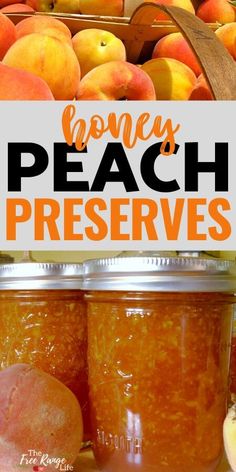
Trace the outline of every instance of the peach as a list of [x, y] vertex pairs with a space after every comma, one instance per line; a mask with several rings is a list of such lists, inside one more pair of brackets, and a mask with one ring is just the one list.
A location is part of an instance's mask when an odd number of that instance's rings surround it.
[[226, 0], [204, 0], [199, 6], [197, 10], [196, 15], [204, 21], [208, 23], [212, 23], [216, 22], [223, 23], [234, 22], [236, 19], [236, 9]]
[[82, 14], [89, 15], [115, 16], [122, 16], [123, 14], [123, 0], [109, 0], [111, 1], [103, 0], [80, 0], [80, 10]]
[[9, 48], [16, 40], [16, 30], [15, 26], [11, 20], [6, 16], [2, 13], [0, 13], [0, 61], [2, 60], [5, 54]]
[[[16, 0], [0, 0], [0, 8], [2, 8], [11, 4], [17, 3], [16, 2]], [[19, 3], [24, 3], [24, 0], [20, 1], [22, 0], [19, 0], [18, 4]]]
[[43, 12], [58, 13], [56, 12], [73, 13], [80, 13], [80, 7], [79, 9], [80, 1], [81, 0], [28, 0], [27, 3], [29, 3], [32, 7], [36, 9], [36, 11]]
[[175, 32], [177, 33], [172, 33], [160, 39], [157, 43], [153, 51], [152, 57], [153, 59], [158, 58], [172, 58], [177, 60], [185, 64], [192, 69], [197, 77], [201, 72], [201, 68], [192, 50], [187, 41], [184, 37], [180, 32]]
[[54, 37], [38, 33], [33, 33], [22, 37], [15, 42], [7, 52], [3, 60], [4, 64], [31, 72], [45, 80], [49, 86], [55, 99], [62, 100], [68, 100], [73, 99], [77, 91], [80, 78], [80, 67], [75, 53], [72, 48], [66, 43]]
[[[189, 12], [193, 14], [195, 14], [195, 10], [193, 4], [191, 0], [151, 0], [153, 4], [154, 3], [162, 4], [168, 6], [176, 6], [188, 11]], [[159, 20], [163, 21], [170, 20], [170, 19], [169, 15], [166, 14], [160, 10], [161, 11], [157, 13], [157, 15], [156, 19]], [[150, 0], [144, 0], [146, 2], [150, 2]]]
[[110, 32], [93, 28], [95, 29], [86, 29], [79, 32], [72, 38], [73, 47], [79, 61], [81, 69], [81, 75], [82, 77], [95, 67], [104, 63], [116, 60], [126, 61], [126, 50], [122, 41]]
[[213, 100], [213, 96], [209, 87], [207, 84], [205, 77], [204, 77], [202, 73], [198, 78], [197, 82], [190, 95], [189, 100], [193, 101], [202, 100]]
[[216, 30], [216, 35], [228, 50], [232, 57], [236, 60], [235, 42], [236, 40], [236, 22], [232, 22], [234, 23], [229, 23], [222, 26]]
[[195, 75], [189, 67], [177, 60], [170, 58], [159, 58], [150, 60], [143, 64], [142, 68], [151, 78], [154, 84], [157, 100], [188, 100], [197, 80]]
[[2, 8], [1, 9], [0, 11], [3, 13], [20, 13], [27, 12], [31, 13], [35, 11], [33, 8], [28, 5], [21, 3], [15, 3], [10, 5], [9, 5]]
[[155, 92], [153, 84], [147, 74], [138, 67], [127, 62], [121, 61], [113, 61], [96, 67], [86, 74], [81, 81], [77, 93], [77, 99], [80, 100], [155, 100]]
[[[0, 470], [19, 471], [20, 466], [25, 466], [24, 470], [32, 472], [36, 467], [44, 466], [45, 462], [39, 457], [35, 463], [27, 466], [26, 459], [30, 458], [29, 451], [33, 449], [46, 455], [50, 458], [62, 459], [66, 457], [66, 464], [73, 464], [78, 454], [81, 445], [82, 435], [82, 420], [80, 406], [74, 394], [62, 383], [48, 374], [27, 364], [15, 364], [0, 373], [0, 401], [1, 405], [0, 414]], [[56, 471], [55, 465], [47, 465], [44, 470], [51, 471]], [[48, 460], [45, 456], [44, 461]]]
[[0, 100], [54, 100], [52, 93], [48, 85], [40, 78], [31, 73], [20, 70], [4, 65], [0, 62]]
[[55, 37], [64, 41], [68, 42], [68, 44], [72, 45], [71, 37], [71, 33], [68, 27], [61, 21], [57, 19], [50, 17], [45, 16], [33, 16], [26, 18], [18, 23], [16, 26], [16, 34], [18, 39], [28, 34], [37, 33], [46, 34], [46, 35]]

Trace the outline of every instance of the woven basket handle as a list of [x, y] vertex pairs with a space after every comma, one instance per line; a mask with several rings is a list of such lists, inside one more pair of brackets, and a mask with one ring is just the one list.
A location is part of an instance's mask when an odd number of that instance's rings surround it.
[[[214, 32], [201, 20], [192, 14], [178, 7], [161, 5], [152, 3], [146, 3], [139, 6], [134, 12], [129, 22], [134, 25], [140, 25], [141, 30], [143, 25], [152, 25], [157, 15], [158, 9], [167, 13], [185, 37], [196, 56], [202, 68], [204, 74], [215, 100], [236, 100], [236, 64], [224, 46], [218, 39]], [[145, 41], [145, 35], [143, 38], [140, 30], [138, 35], [131, 40], [125, 42], [129, 62], [137, 63]]]

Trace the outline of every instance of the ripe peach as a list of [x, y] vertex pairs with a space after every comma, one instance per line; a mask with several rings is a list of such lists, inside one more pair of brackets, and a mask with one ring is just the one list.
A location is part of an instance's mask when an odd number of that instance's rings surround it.
[[222, 26], [216, 31], [216, 35], [228, 50], [232, 57], [236, 60], [235, 42], [236, 40], [236, 22], [232, 22], [234, 23], [229, 23]]
[[123, 0], [109, 0], [111, 1], [103, 0], [80, 0], [79, 4], [81, 13], [87, 15], [91, 15], [114, 16], [122, 16], [123, 14]]
[[7, 65], [31, 72], [45, 80], [49, 86], [55, 99], [62, 100], [69, 100], [74, 98], [77, 90], [80, 78], [80, 67], [75, 53], [72, 48], [65, 42], [63, 42], [54, 37], [38, 33], [31, 33], [17, 40], [8, 51], [3, 59], [3, 63]]
[[11, 20], [5, 15], [2, 13], [0, 13], [0, 61], [2, 60], [5, 54], [9, 48], [16, 40], [16, 30], [15, 26]]
[[[162, 4], [164, 5], [171, 6], [171, 5], [179, 7], [188, 11], [193, 14], [195, 14], [195, 10], [193, 4], [191, 0], [151, 0], [154, 3]], [[170, 17], [166, 14], [160, 10], [161, 11], [157, 13], [157, 15], [156, 19], [159, 20], [163, 21], [170, 20]], [[150, 0], [144, 0], [146, 2], [150, 2]]]
[[236, 19], [236, 9], [226, 0], [204, 0], [200, 5], [197, 10], [196, 15], [204, 21], [208, 23], [212, 23], [217, 22], [223, 23], [234, 22]]
[[197, 82], [190, 95], [189, 100], [193, 101], [202, 100], [213, 100], [213, 96], [207, 83], [205, 78], [204, 77], [202, 73], [198, 78]]
[[95, 67], [104, 63], [116, 60], [126, 61], [126, 50], [122, 41], [110, 32], [93, 28], [95, 29], [87, 29], [80, 31], [73, 37], [72, 42], [74, 50], [78, 58], [81, 69], [81, 75], [82, 77]]
[[8, 5], [2, 8], [1, 9], [0, 11], [3, 13], [20, 13], [27, 12], [31, 13], [35, 11], [33, 8], [28, 5], [21, 3], [13, 3], [15, 4]]
[[[2, 8], [11, 4], [17, 3], [16, 2], [16, 0], [0, 0], [0, 8]], [[20, 1], [22, 0], [19, 0], [18, 4], [19, 3], [24, 3], [24, 0]]]
[[197, 80], [195, 75], [189, 67], [177, 60], [170, 58], [158, 58], [147, 61], [142, 67], [142, 68], [151, 78], [154, 84], [157, 100], [188, 100]]
[[80, 100], [155, 100], [155, 92], [153, 84], [147, 74], [138, 67], [127, 62], [121, 61], [112, 61], [98, 66], [85, 75], [81, 81], [77, 93], [77, 99]]
[[35, 75], [28, 72], [10, 67], [0, 63], [0, 100], [54, 100], [53, 95], [49, 87], [46, 82]]
[[[0, 470], [18, 471], [20, 466], [26, 465], [23, 455], [29, 458], [29, 451], [33, 449], [44, 454], [48, 454], [48, 458], [66, 458], [66, 464], [73, 464], [78, 454], [81, 445], [82, 435], [82, 423], [81, 410], [77, 399], [67, 387], [55, 378], [27, 364], [15, 364], [0, 373]], [[55, 465], [49, 465], [44, 468], [48, 471], [56, 471]], [[30, 471], [35, 470], [32, 463], [23, 470]], [[36, 466], [45, 465], [39, 457]]]
[[153, 59], [158, 58], [172, 58], [177, 60], [185, 64], [192, 69], [197, 77], [201, 72], [201, 68], [192, 50], [187, 41], [184, 37], [180, 32], [175, 32], [177, 33], [172, 33], [160, 39], [157, 43], [153, 51], [152, 57]]
[[40, 78], [29, 72], [13, 68], [0, 63], [0, 100], [54, 100], [52, 93], [47, 83]]
[[18, 39], [28, 34], [37, 33], [45, 34], [49, 36], [53, 36], [64, 41], [68, 42], [68, 44], [72, 45], [71, 38], [71, 33], [68, 27], [61, 21], [57, 19], [50, 17], [45, 16], [32, 16], [24, 19], [19, 22], [16, 26], [16, 34]]
[[30, 6], [36, 5], [35, 6], [36, 11], [43, 12], [58, 13], [56, 12], [72, 13], [77, 14], [75, 13], [80, 13], [80, 0], [28, 0], [27, 3], [31, 4], [34, 4]]

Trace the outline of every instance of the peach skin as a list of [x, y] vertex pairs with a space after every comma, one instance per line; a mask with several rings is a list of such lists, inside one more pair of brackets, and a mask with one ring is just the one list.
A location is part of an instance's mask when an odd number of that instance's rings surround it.
[[202, 73], [198, 78], [197, 82], [194, 88], [191, 93], [190, 97], [189, 98], [190, 101], [205, 100], [213, 100], [213, 96], [207, 83], [205, 78]]
[[74, 98], [79, 85], [80, 75], [80, 67], [75, 53], [72, 47], [67, 44], [54, 37], [38, 33], [33, 33], [22, 37], [15, 42], [7, 52], [3, 60], [3, 64], [33, 73], [46, 81], [50, 88], [55, 99], [60, 100], [69, 100]]
[[146, 73], [140, 68], [130, 63], [122, 61], [113, 61], [96, 67], [86, 74], [81, 81], [76, 96], [78, 100], [155, 100], [155, 92], [153, 83]]
[[171, 58], [158, 58], [150, 60], [143, 64], [142, 69], [149, 75], [153, 82], [155, 89], [157, 100], [188, 100], [197, 80], [195, 75], [191, 69], [183, 63]]
[[[186, 10], [191, 13], [194, 14], [195, 14], [195, 10], [193, 4], [191, 0], [159, 0], [161, 1], [155, 0], [151, 0], [153, 2], [151, 3], [156, 3], [165, 5], [170, 6], [176, 6]], [[162, 21], [170, 20], [170, 17], [166, 14], [160, 10], [161, 11], [157, 13], [157, 15], [156, 19]], [[150, 0], [144, 0], [144, 2], [149, 2]]]
[[10, 47], [16, 40], [16, 30], [15, 26], [11, 20], [5, 15], [2, 13], [0, 13], [0, 61], [2, 60], [5, 54]]
[[116, 60], [126, 61], [126, 50], [122, 41], [112, 33], [99, 29], [93, 28], [91, 29], [87, 29], [80, 31], [74, 35], [72, 41], [73, 47], [81, 67], [81, 75], [82, 77], [95, 67], [104, 63]]
[[184, 37], [180, 32], [175, 32], [177, 33], [172, 33], [160, 39], [157, 43], [153, 51], [152, 57], [153, 59], [158, 58], [172, 58], [177, 60], [183, 63], [192, 69], [196, 76], [200, 75], [201, 71], [201, 68], [192, 50], [187, 41]]
[[0, 100], [54, 100], [52, 93], [47, 83], [40, 78], [29, 72], [24, 71], [10, 67], [0, 63]]
[[15, 4], [11, 4], [0, 9], [1, 12], [4, 13], [25, 13], [23, 12], [33, 13], [35, 10], [31, 7], [30, 6], [23, 3], [13, 3]]
[[16, 26], [16, 34], [18, 39], [28, 34], [37, 33], [45, 34], [49, 36], [53, 36], [63, 41], [69, 42], [68, 44], [72, 45], [71, 37], [71, 33], [68, 27], [61, 21], [57, 19], [50, 17], [45, 16], [32, 16], [24, 19], [19, 22]]
[[216, 34], [219, 39], [224, 45], [229, 52], [236, 61], [236, 52], [235, 48], [236, 34], [236, 22], [231, 22], [233, 23], [228, 23], [220, 27], [216, 30]]
[[87, 15], [91, 15], [114, 16], [122, 16], [123, 14], [123, 0], [108, 0], [110, 1], [104, 0], [79, 0], [79, 4], [81, 13]]
[[204, 21], [204, 22], [211, 23], [217, 22], [222, 23], [234, 22], [236, 19], [236, 9], [226, 0], [204, 0], [200, 5], [197, 10], [196, 15]]
[[0, 372], [0, 401], [1, 405], [0, 416], [0, 471], [19, 471], [20, 466], [27, 466], [23, 469], [27, 471], [37, 470], [33, 463], [27, 464], [27, 457], [29, 461], [29, 451], [33, 449], [54, 460], [50, 466], [46, 456], [42, 463], [42, 457], [37, 460], [37, 466], [48, 464], [44, 468], [49, 472], [58, 469], [55, 465], [55, 458], [64, 460], [64, 470], [72, 470], [65, 468], [65, 464], [73, 464], [79, 452], [82, 438], [82, 422], [81, 411], [78, 401], [71, 391], [62, 383], [48, 374], [27, 364], [15, 364]]

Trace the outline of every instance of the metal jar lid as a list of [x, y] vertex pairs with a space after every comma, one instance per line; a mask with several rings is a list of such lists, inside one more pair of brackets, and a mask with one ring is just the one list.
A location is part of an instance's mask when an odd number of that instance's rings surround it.
[[234, 262], [225, 260], [193, 257], [116, 257], [112, 258], [90, 260], [84, 263], [84, 278], [82, 288], [85, 290], [153, 291], [176, 292], [236, 292], [236, 266]]
[[80, 289], [82, 284], [82, 276], [83, 268], [82, 264], [33, 263], [17, 263], [0, 265], [0, 290], [45, 290], [54, 289], [58, 290], [69, 289]]

